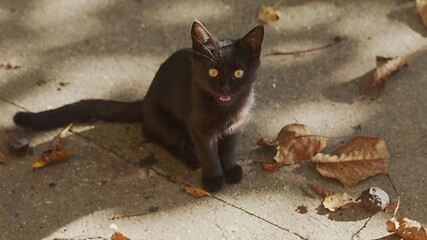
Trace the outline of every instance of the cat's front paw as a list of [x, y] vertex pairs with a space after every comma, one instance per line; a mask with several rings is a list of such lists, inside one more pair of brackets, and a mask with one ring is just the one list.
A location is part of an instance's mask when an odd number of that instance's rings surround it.
[[203, 177], [202, 180], [202, 185], [203, 189], [209, 192], [217, 192], [222, 189], [222, 188], [224, 184], [224, 177], [221, 175], [213, 177]]
[[225, 180], [227, 184], [235, 184], [239, 183], [242, 179], [243, 175], [243, 171], [241, 166], [237, 165], [233, 166], [233, 167], [226, 170], [225, 171]]

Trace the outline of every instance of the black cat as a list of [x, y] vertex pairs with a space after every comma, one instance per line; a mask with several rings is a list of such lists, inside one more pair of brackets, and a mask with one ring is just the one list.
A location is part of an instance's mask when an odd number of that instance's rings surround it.
[[144, 134], [150, 139], [159, 144], [194, 168], [202, 167], [202, 185], [205, 190], [215, 192], [221, 189], [224, 183], [233, 184], [240, 182], [242, 178], [242, 168], [237, 164], [234, 156], [240, 128], [247, 121], [249, 112], [253, 104], [253, 82], [260, 63], [260, 55], [264, 32], [263, 26], [258, 26], [253, 29], [242, 38], [237, 40], [216, 40], [200, 22], [195, 21], [192, 26], [191, 35], [193, 44], [191, 49], [179, 50], [167, 59], [160, 67], [144, 99], [133, 102], [121, 102], [105, 100], [84, 100], [55, 109], [37, 113], [19, 112], [14, 117], [14, 122], [18, 125], [29, 129], [40, 130], [56, 128], [71, 123], [85, 123], [95, 121], [126, 122], [142, 122]]

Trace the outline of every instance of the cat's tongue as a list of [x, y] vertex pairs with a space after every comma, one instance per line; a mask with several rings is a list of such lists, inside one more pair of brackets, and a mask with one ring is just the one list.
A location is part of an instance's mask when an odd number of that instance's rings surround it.
[[222, 95], [220, 96], [219, 97], [220, 101], [225, 102], [227, 102], [232, 98], [228, 95]]

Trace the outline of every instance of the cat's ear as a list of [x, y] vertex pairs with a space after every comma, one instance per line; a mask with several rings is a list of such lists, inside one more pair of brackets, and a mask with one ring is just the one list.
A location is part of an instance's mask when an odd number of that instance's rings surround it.
[[247, 33], [240, 41], [243, 46], [247, 47], [254, 57], [258, 57], [260, 55], [261, 51], [261, 47], [264, 35], [264, 27], [263, 25], [259, 25]]
[[192, 25], [191, 34], [193, 44], [192, 45], [193, 51], [194, 51], [203, 55], [212, 56], [214, 51], [218, 48], [218, 42], [209, 32], [199, 21], [194, 21]]

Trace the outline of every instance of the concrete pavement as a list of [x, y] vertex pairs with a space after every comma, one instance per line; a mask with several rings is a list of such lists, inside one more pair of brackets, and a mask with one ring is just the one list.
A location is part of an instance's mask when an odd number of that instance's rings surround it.
[[[403, 204], [398, 214], [427, 224], [426, 156], [427, 134], [427, 68], [427, 33], [416, 11], [414, 2], [402, 0], [378, 1], [315, 1], [285, 0], [279, 7], [283, 17], [277, 22], [267, 26], [263, 53], [275, 50], [295, 51], [319, 47], [329, 43], [338, 36], [342, 41], [332, 47], [301, 56], [263, 56], [256, 84], [257, 101], [250, 122], [245, 129], [238, 152], [245, 174], [243, 182], [235, 186], [230, 186], [212, 197], [196, 199], [183, 192], [184, 183], [194, 186], [199, 185], [200, 171], [191, 172], [160, 148], [142, 138], [141, 126], [125, 124], [98, 124], [73, 128], [73, 133], [65, 138], [65, 146], [76, 154], [63, 162], [34, 171], [30, 167], [34, 156], [14, 157], [9, 155], [5, 141], [0, 141], [0, 151], [9, 156], [8, 163], [0, 166], [0, 239], [109, 239], [113, 232], [109, 226], [114, 223], [131, 239], [389, 239], [384, 223], [393, 215], [384, 213], [370, 213], [358, 207], [348, 210], [329, 213], [320, 206], [321, 198], [312, 194], [306, 186], [312, 182], [325, 189], [357, 195], [368, 187], [377, 186], [387, 191], [392, 198], [400, 194]], [[13, 127], [12, 116], [18, 110], [40, 111], [87, 98], [103, 98], [131, 100], [143, 97], [159, 65], [175, 50], [191, 46], [190, 27], [193, 19], [199, 19], [215, 36], [237, 38], [259, 23], [256, 14], [261, 4], [275, 5], [274, 1], [235, 1], [185, 0], [181, 1], [113, 0], [14, 1], [0, 0], [0, 62], [12, 60], [22, 64], [21, 68], [12, 70], [0, 69], [0, 134]], [[283, 168], [273, 174], [262, 171], [257, 163], [262, 152], [254, 143], [261, 137], [274, 138], [283, 125], [296, 122], [305, 124], [318, 134], [347, 139], [356, 135], [374, 136], [385, 140], [391, 155], [389, 174], [372, 177], [347, 190], [335, 180], [323, 178], [317, 173], [313, 164], [305, 163]], [[356, 101], [361, 84], [371, 76], [376, 56], [409, 56], [410, 65], [391, 77], [381, 97], [376, 100]], [[57, 131], [40, 133], [28, 132], [35, 154], [40, 154]], [[158, 163], [142, 168], [139, 162], [152, 152]], [[302, 215], [294, 210], [301, 205], [307, 206], [308, 212]], [[139, 215], [112, 219], [112, 215]], [[338, 146], [338, 140], [329, 149]]]

